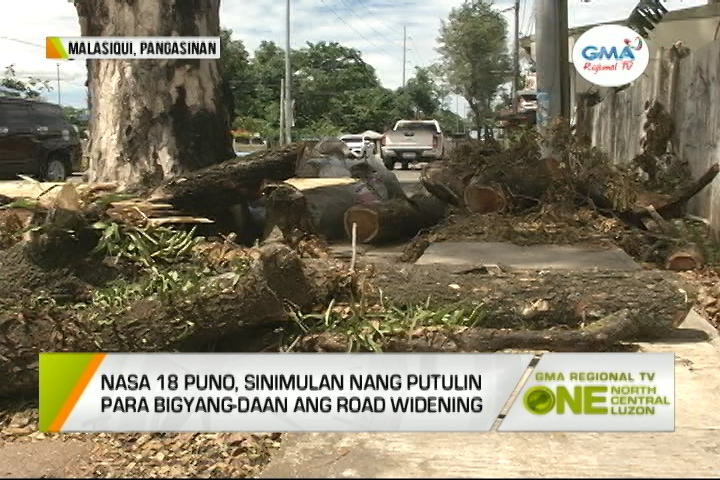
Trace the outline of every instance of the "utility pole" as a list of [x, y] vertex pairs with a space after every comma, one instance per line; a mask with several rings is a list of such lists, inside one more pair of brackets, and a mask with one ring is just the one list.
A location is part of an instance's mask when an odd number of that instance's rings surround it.
[[59, 61], [56, 65], [57, 71], [57, 89], [58, 105], [61, 105], [61, 93], [60, 72], [60, 64]]
[[279, 142], [280, 146], [285, 145], [285, 122], [284, 124], [285, 116], [285, 86], [284, 79], [281, 79], [280, 90], [280, 96], [279, 129]]
[[405, 25], [403, 28], [403, 47], [402, 64], [403, 62], [402, 71], [402, 86], [404, 87], [406, 83], [406, 62], [407, 40], [407, 29]]
[[536, 0], [535, 4], [536, 16], [536, 51], [538, 104], [537, 119], [537, 126], [541, 133], [547, 132], [547, 128], [554, 122], [561, 118], [569, 122], [570, 110], [570, 81], [568, 35], [568, 0]]
[[284, 115], [285, 143], [288, 144], [292, 142], [291, 128], [292, 124], [292, 105], [291, 82], [291, 68], [290, 55], [291, 51], [290, 40], [290, 0], [286, 0], [286, 41], [285, 64], [285, 72], [284, 89], [285, 93], [284, 98]]
[[517, 113], [517, 98], [519, 78], [519, 60], [520, 38], [519, 26], [520, 8], [520, 0], [515, 0], [514, 11], [514, 29], [515, 27], [514, 35], [513, 58], [513, 76], [511, 97], [513, 113]]
[[456, 128], [456, 133], [460, 131], [460, 118], [459, 101], [459, 97], [460, 96], [456, 95], [456, 113], [457, 117]]

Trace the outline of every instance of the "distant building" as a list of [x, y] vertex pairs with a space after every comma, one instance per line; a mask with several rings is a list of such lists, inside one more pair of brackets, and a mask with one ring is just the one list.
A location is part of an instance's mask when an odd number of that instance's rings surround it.
[[[650, 49], [650, 62], [648, 66], [648, 71], [652, 69], [662, 49], [666, 50], [679, 41], [691, 50], [696, 50], [720, 38], [720, 0], [708, 0], [709, 4], [668, 12], [649, 34], [648, 45]], [[576, 94], [593, 90], [600, 91], [605, 90], [590, 83], [579, 75], [571, 63], [570, 67], [571, 91]], [[586, 31], [598, 25], [625, 24], [627, 18], [614, 21], [597, 24], [586, 25], [569, 29], [569, 58], [572, 63], [572, 51], [576, 40]], [[521, 39], [521, 47], [534, 61], [535, 57], [535, 36], [531, 35]], [[575, 107], [576, 95], [572, 95], [571, 107]]]

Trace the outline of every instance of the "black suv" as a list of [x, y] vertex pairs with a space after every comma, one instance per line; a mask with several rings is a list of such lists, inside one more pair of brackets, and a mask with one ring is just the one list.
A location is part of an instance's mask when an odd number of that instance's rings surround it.
[[44, 180], [56, 182], [63, 181], [75, 171], [79, 170], [82, 159], [81, 143], [74, 127], [63, 113], [60, 106], [33, 100], [0, 97], [0, 176], [7, 178], [14, 178], [19, 174], [34, 176]]

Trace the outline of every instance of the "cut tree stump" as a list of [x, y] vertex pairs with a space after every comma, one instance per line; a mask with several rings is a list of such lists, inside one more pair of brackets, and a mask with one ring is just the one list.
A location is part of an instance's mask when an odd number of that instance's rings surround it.
[[439, 222], [445, 215], [447, 204], [441, 200], [422, 194], [413, 195], [409, 200], [395, 199], [352, 207], [345, 212], [344, 219], [344, 226], [347, 237], [352, 238], [352, 225], [357, 224], [357, 240], [361, 243], [385, 243], [413, 237], [421, 230]]
[[463, 194], [463, 198], [465, 206], [470, 212], [482, 214], [500, 212], [506, 209], [509, 203], [507, 198], [501, 187], [478, 184], [475, 179], [466, 186]]
[[457, 267], [442, 265], [391, 265], [377, 264], [375, 274], [367, 281], [372, 287], [366, 294], [368, 301], [378, 301], [381, 293], [386, 302], [399, 307], [421, 305], [429, 302], [432, 309], [456, 303], [472, 309], [480, 305], [483, 327], [502, 328], [542, 329], [553, 326], [566, 325], [574, 328], [594, 322], [623, 309], [628, 309], [628, 318], [638, 325], [638, 334], [649, 337], [663, 336], [675, 328], [679, 320], [683, 319], [692, 307], [693, 289], [676, 274], [671, 272], [638, 270], [630, 272], [522, 272], [494, 275], [483, 273], [486, 269], [465, 269], [466, 273], [459, 273]]
[[700, 269], [704, 264], [704, 256], [700, 247], [696, 244], [690, 244], [674, 248], [668, 256], [665, 267], [667, 270], [680, 271], [686, 271]]
[[261, 251], [249, 271], [231, 276], [224, 275], [207, 279], [207, 288], [202, 291], [172, 298], [146, 298], [135, 301], [128, 308], [109, 317], [102, 311], [91, 308], [84, 310], [69, 310], [46, 304], [45, 308], [17, 303], [16, 299], [0, 298], [0, 364], [0, 397], [23, 394], [32, 394], [37, 391], [37, 359], [40, 352], [86, 351], [131, 352], [206, 351], [215, 341], [235, 336], [251, 336], [258, 328], [288, 321], [284, 302], [289, 301], [299, 307], [327, 304], [334, 294], [350, 297], [347, 271], [340, 264], [318, 260], [308, 263], [301, 261], [295, 252], [284, 246], [275, 245]]
[[418, 231], [421, 223], [420, 212], [408, 202], [403, 200], [392, 200], [383, 202], [355, 206], [347, 210], [344, 215], [344, 223], [346, 235], [352, 237], [352, 225], [357, 223], [357, 241], [361, 243], [380, 243], [414, 236]]
[[443, 162], [433, 162], [425, 165], [422, 169], [420, 179], [421, 183], [429, 193], [450, 204], [462, 208], [465, 206], [464, 197], [465, 188], [474, 176], [474, 170]]

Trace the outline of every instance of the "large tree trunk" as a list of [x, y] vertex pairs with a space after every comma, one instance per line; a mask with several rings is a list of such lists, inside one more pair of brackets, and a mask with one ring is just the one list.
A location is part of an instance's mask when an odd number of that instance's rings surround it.
[[[219, 59], [207, 60], [88, 60], [88, 84], [90, 103], [89, 182], [117, 181], [123, 186], [139, 184], [154, 185], [178, 173], [203, 167], [234, 157], [229, 129], [229, 119], [222, 101], [223, 93]], [[142, 0], [128, 1], [106, 0], [75, 0], [83, 36], [219, 36], [219, 0]]]
[[447, 209], [447, 203], [432, 196], [420, 193], [412, 196], [409, 200], [395, 199], [355, 206], [350, 208], [345, 212], [343, 220], [344, 228], [348, 238], [352, 238], [353, 223], [356, 225], [357, 240], [361, 243], [386, 243], [414, 237], [420, 230], [437, 224], [445, 216]]
[[644, 337], [662, 336], [672, 330], [687, 314], [692, 306], [693, 291], [678, 275], [670, 272], [640, 270], [628, 272], [558, 272], [544, 273], [522, 272], [493, 275], [484, 268], [467, 268], [439, 265], [388, 265], [378, 264], [371, 284], [376, 291], [366, 291], [367, 301], [378, 299], [381, 292], [384, 299], [399, 307], [426, 304], [439, 308], [454, 304], [462, 304], [471, 309], [478, 305], [482, 327], [499, 328], [520, 328], [541, 329], [550, 326], [576, 327], [589, 324], [627, 308], [627, 316], [637, 327], [637, 332]]
[[[343, 265], [331, 260], [303, 262], [296, 253], [284, 246], [274, 245], [260, 250], [259, 257], [246, 272], [231, 276], [225, 275], [207, 280], [203, 290], [168, 298], [144, 298], [133, 302], [123, 311], [110, 318], [99, 311], [81, 311], [61, 310], [49, 303], [42, 307], [29, 305], [28, 296], [20, 300], [0, 295], [0, 379], [0, 397], [16, 394], [34, 393], [37, 389], [37, 359], [40, 352], [83, 351], [134, 352], [203, 351], [217, 341], [242, 338], [250, 341], [262, 328], [271, 328], [288, 320], [284, 302], [289, 302], [300, 308], [327, 304], [335, 294], [351, 296], [343, 290], [351, 288]], [[103, 321], [97, 321], [99, 312]]]

